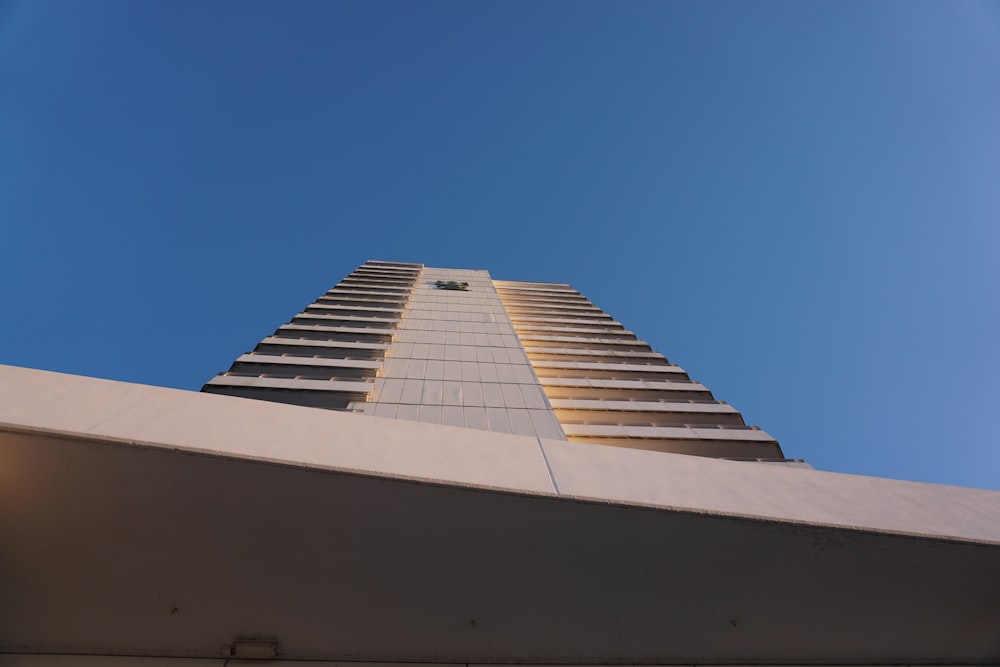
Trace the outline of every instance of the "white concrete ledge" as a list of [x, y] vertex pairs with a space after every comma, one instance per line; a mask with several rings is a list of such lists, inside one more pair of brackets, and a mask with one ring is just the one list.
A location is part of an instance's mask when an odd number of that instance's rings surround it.
[[285, 324], [279, 327], [279, 330], [286, 331], [307, 331], [350, 334], [361, 335], [391, 335], [398, 330], [394, 328], [371, 328], [345, 327], [314, 325]]
[[310, 312], [306, 311], [295, 315], [294, 319], [314, 320], [320, 322], [329, 322], [334, 321], [349, 322], [372, 323], [383, 323], [394, 324], [398, 322], [398, 318], [371, 317], [331, 314], [326, 314]]
[[283, 356], [253, 353], [246, 353], [237, 358], [238, 362], [265, 364], [350, 368], [371, 369], [380, 369], [383, 364], [381, 360], [374, 361], [330, 358], [319, 357]]
[[549, 317], [527, 316], [519, 316], [515, 314], [511, 316], [512, 322], [517, 323], [544, 324], [556, 324], [579, 325], [601, 327], [609, 327], [614, 329], [623, 328], [622, 324], [607, 317], [602, 318], [568, 317]]
[[715, 413], [738, 414], [737, 410], [727, 403], [717, 402], [665, 401], [643, 401], [588, 399], [548, 399], [553, 409], [631, 412], [702, 413]]
[[[530, 493], [552, 493], [553, 488], [535, 439], [457, 428], [409, 422], [226, 396], [124, 383], [0, 365], [0, 431], [49, 433], [112, 441], [130, 446], [175, 449], [293, 465], [496, 488], [515, 489]], [[366, 387], [367, 383], [344, 383]]]
[[[554, 493], [603, 501], [696, 512], [1000, 544], [1000, 492], [728, 461], [543, 439], [544, 457], [535, 438], [446, 426], [408, 422], [237, 398], [124, 383], [0, 365], [0, 430], [61, 434], [301, 465], [503, 489], [519, 493]], [[321, 385], [347, 384], [368, 388], [367, 383], [316, 382]], [[718, 435], [727, 429], [701, 429]], [[738, 431], [767, 437], [764, 431]]]
[[626, 329], [613, 327], [591, 328], [555, 326], [531, 325], [527, 325], [521, 324], [516, 327], [519, 332], [551, 334], [556, 335], [562, 333], [577, 333], [586, 335], [577, 338], [585, 338], [598, 337], [604, 334], [619, 334], [622, 336], [628, 336], [635, 340], [634, 333]]
[[[320, 298], [329, 297], [341, 298], [342, 297], [352, 297], [356, 295], [360, 295], [380, 297], [404, 297], [408, 294], [404, 292], [369, 291], [361, 289], [350, 289], [334, 288], [329, 290]], [[357, 300], [365, 301], [370, 300], [362, 298]]]
[[685, 374], [684, 369], [675, 365], [626, 363], [615, 361], [603, 362], [581, 361], [556, 361], [541, 360], [531, 362], [534, 368], [583, 370], [635, 372], [641, 372], [653, 374]]
[[524, 348], [526, 353], [531, 354], [560, 355], [590, 357], [613, 358], [632, 358], [641, 359], [645, 358], [662, 360], [666, 360], [665, 356], [657, 352], [637, 351], [597, 350], [582, 348], [533, 347], [528, 346]]
[[605, 338], [597, 337], [547, 335], [539, 333], [526, 331], [519, 332], [520, 339], [527, 345], [529, 341], [541, 342], [572, 343], [585, 343], [591, 345], [606, 345], [639, 346], [649, 348], [648, 344], [638, 339]]
[[563, 429], [567, 436], [594, 437], [671, 439], [694, 440], [722, 440], [738, 442], [774, 442], [774, 438], [762, 430], [746, 428], [704, 428], [680, 426], [638, 426], [611, 424], [563, 424]]
[[230, 375], [217, 375], [206, 384], [216, 386], [251, 387], [275, 389], [291, 389], [336, 392], [367, 393], [372, 389], [373, 383], [360, 381], [330, 380], [320, 380], [293, 378], [284, 378]]
[[312, 308], [335, 311], [339, 311], [356, 312], [360, 311], [382, 313], [401, 313], [405, 309], [399, 308], [378, 307], [370, 306], [340, 305], [328, 304], [321, 302], [314, 302], [306, 308]]
[[263, 339], [260, 343], [264, 344], [317, 347], [351, 349], [376, 350], [388, 350], [390, 346], [388, 343], [373, 343], [330, 340], [332, 341], [301, 338], [290, 338], [275, 336], [270, 336]]
[[698, 382], [675, 382], [671, 381], [612, 379], [580, 378], [567, 378], [540, 376], [539, 381], [543, 386], [562, 387], [585, 387], [609, 389], [659, 390], [664, 391], [698, 391], [708, 392], [708, 388]]
[[508, 293], [499, 293], [507, 306], [508, 312], [556, 313], [570, 311], [600, 313], [606, 316], [607, 314], [589, 302], [583, 297], [579, 295], [573, 298], [566, 298], [562, 296], [542, 295], [512, 295]]
[[715, 514], [750, 516], [774, 521], [850, 528], [860, 530], [1000, 544], [1000, 492], [785, 467], [557, 441], [541, 440], [560, 494], [589, 499], [671, 508]]

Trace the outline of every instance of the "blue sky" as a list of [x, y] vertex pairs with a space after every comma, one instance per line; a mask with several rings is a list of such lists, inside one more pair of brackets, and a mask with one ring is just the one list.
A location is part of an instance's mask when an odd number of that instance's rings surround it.
[[489, 270], [497, 278], [569, 282], [780, 440], [786, 453], [822, 469], [1000, 489], [1000, 2], [422, 2], [22, 1], [0, 5], [0, 363], [194, 390], [368, 257]]

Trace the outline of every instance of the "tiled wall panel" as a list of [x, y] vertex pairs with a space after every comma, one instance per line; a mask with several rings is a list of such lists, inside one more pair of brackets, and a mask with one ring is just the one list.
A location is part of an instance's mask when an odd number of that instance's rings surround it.
[[[354, 406], [374, 415], [467, 427], [482, 430], [566, 439], [547, 402], [544, 394], [487, 271], [424, 268], [415, 284], [390, 348], [383, 368], [375, 382], [368, 406]], [[466, 289], [439, 289], [437, 281], [467, 283]]]

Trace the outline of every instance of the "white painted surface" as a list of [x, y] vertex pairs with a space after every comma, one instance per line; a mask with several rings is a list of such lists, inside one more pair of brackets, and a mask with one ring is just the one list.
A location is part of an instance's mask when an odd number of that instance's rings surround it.
[[124, 443], [148, 443], [154, 447], [176, 448], [292, 464], [491, 487], [517, 489], [532, 493], [553, 492], [535, 438], [518, 438], [449, 427], [410, 423], [290, 405], [123, 383], [0, 365], [0, 428], [61, 433], [74, 433]]
[[[463, 427], [499, 432], [565, 439], [557, 419], [549, 410], [544, 395], [487, 271], [426, 267], [413, 289], [400, 325], [371, 398], [379, 406], [373, 411], [376, 415], [436, 424], [453, 423], [461, 416]], [[438, 290], [434, 284], [439, 281], [468, 282], [468, 290]], [[444, 411], [436, 406], [451, 406], [462, 410], [449, 412], [447, 423]], [[528, 409], [547, 411], [545, 416], [528, 414]]]
[[[537, 438], [433, 424], [408, 423], [366, 416], [96, 379], [0, 365], [0, 430], [70, 433], [101, 439], [318, 467], [534, 493], [553, 493], [549, 467], [561, 494], [609, 502], [891, 532], [1000, 544], [1000, 492], [644, 451], [566, 442], [541, 436], [548, 463], [542, 458]], [[500, 408], [477, 408], [474, 417], [510, 430], [510, 419], [501, 420]], [[526, 410], [540, 433], [547, 410]]]
[[771, 520], [960, 539], [1000, 544], [1000, 492], [783, 467], [556, 441], [541, 440], [560, 494], [597, 500], [673, 508], [699, 512], [759, 517]]

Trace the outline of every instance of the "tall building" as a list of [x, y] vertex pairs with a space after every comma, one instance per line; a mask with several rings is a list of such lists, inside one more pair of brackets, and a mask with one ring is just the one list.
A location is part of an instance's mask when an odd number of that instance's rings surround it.
[[485, 271], [436, 269], [391, 262], [367, 262], [196, 393], [0, 365], [0, 667], [498, 667], [502, 665], [843, 666], [998, 665], [1000, 656], [1000, 493], [821, 471], [785, 460], [777, 443], [566, 284], [493, 281]]
[[444, 269], [394, 262], [369, 260], [279, 328], [202, 388], [208, 392], [438, 424], [580, 442], [720, 458], [785, 461], [779, 443], [759, 427], [745, 425], [741, 414], [691, 377], [567, 284], [493, 280], [485, 270]]

